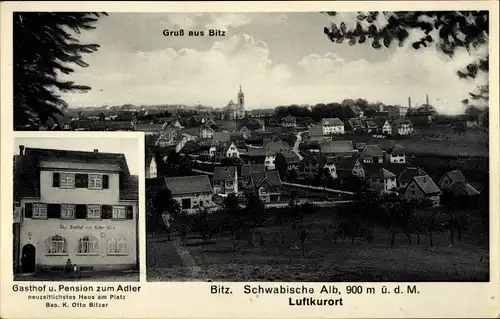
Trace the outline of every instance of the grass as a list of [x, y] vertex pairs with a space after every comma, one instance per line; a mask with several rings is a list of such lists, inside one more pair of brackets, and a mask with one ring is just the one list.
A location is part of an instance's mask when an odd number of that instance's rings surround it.
[[410, 137], [381, 139], [373, 138], [371, 134], [357, 135], [347, 134], [333, 139], [349, 139], [356, 143], [377, 144], [383, 149], [389, 149], [396, 144], [403, 146], [409, 154], [448, 156], [457, 156], [461, 153], [467, 154], [467, 156], [473, 156], [488, 157], [488, 133], [480, 129], [467, 129], [464, 134], [456, 134], [451, 127], [431, 127], [429, 128], [417, 128], [414, 136]]
[[[353, 243], [349, 240], [335, 242], [331, 233], [322, 225], [328, 225], [331, 219], [319, 214], [306, 217], [304, 222], [309, 235], [306, 241], [306, 258], [302, 258], [302, 249], [292, 249], [293, 243], [292, 231], [289, 224], [280, 226], [269, 224], [254, 230], [264, 238], [264, 244], [256, 243], [250, 248], [247, 240], [238, 241], [238, 248], [233, 252], [230, 237], [215, 238], [209, 245], [200, 245], [202, 240], [192, 235], [187, 241], [187, 249], [200, 269], [197, 278], [186, 278], [186, 271], [182, 269], [181, 263], [171, 264], [176, 256], [170, 256], [164, 265], [157, 257], [157, 264], [148, 266], [148, 280], [205, 280], [210, 279], [214, 281], [330, 281], [489, 281], [489, 263], [487, 243], [487, 236], [481, 233], [481, 229], [477, 227], [464, 234], [463, 242], [457, 242], [453, 245], [449, 244], [448, 233], [438, 233], [433, 235], [434, 247], [430, 247], [427, 236], [421, 236], [420, 246], [416, 244], [416, 235], [412, 239], [412, 245], [408, 244], [405, 236], [400, 235], [396, 237], [396, 244], [394, 248], [390, 248], [390, 234], [382, 228], [375, 228], [374, 233], [375, 239], [370, 243], [358, 239]], [[169, 251], [168, 242], [157, 242], [153, 244], [158, 251]]]

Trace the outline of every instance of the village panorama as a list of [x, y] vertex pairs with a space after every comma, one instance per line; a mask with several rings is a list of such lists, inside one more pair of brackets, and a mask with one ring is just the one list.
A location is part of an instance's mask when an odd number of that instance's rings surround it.
[[[358, 86], [357, 91], [345, 80], [351, 90], [338, 99], [319, 98], [314, 102], [304, 103], [299, 94], [295, 103], [275, 103], [266, 108], [251, 103], [264, 94], [251, 79], [241, 76], [233, 83], [222, 103], [194, 102], [170, 103], [168, 94], [163, 95], [164, 103], [131, 102], [108, 105], [98, 102], [82, 106], [71, 105], [52, 119], [19, 123], [17, 130], [100, 131], [132, 131], [144, 133], [145, 195], [146, 211], [140, 213], [146, 221], [146, 245], [147, 281], [156, 281], [359, 282], [414, 281], [489, 281], [489, 155], [488, 108], [460, 104], [455, 112], [446, 112], [448, 105], [432, 91], [420, 90], [418, 94], [394, 92], [399, 97], [391, 100], [368, 98], [367, 87]], [[332, 51], [344, 45], [334, 41], [342, 32], [332, 27], [332, 32], [319, 28], [318, 47], [326, 40]], [[186, 82], [184, 86], [199, 95], [192, 99], [203, 101], [211, 92], [202, 88], [203, 84]], [[106, 20], [117, 16], [111, 14], [90, 34], [104, 32]], [[236, 29], [229, 28], [228, 36], [238, 37]], [[224, 51], [243, 43], [235, 40]], [[467, 97], [469, 92], [457, 90], [455, 94]], [[122, 98], [121, 89], [111, 96]], [[379, 52], [368, 45], [367, 53]], [[96, 81], [97, 95], [103, 94]], [[410, 68], [410, 61], [398, 69]], [[360, 70], [356, 82], [365, 76]], [[95, 68], [93, 76], [102, 77]], [[200, 70], [212, 70], [207, 64]], [[362, 48], [361, 42], [352, 48]], [[318, 88], [314, 94], [324, 94]]]

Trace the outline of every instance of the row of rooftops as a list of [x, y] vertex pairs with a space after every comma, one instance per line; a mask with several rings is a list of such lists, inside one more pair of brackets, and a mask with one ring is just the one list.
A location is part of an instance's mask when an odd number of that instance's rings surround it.
[[[164, 186], [168, 188], [172, 193], [173, 196], [189, 195], [193, 194], [208, 194], [213, 192], [213, 188], [207, 175], [190, 175], [192, 176], [172, 177], [165, 177], [157, 179], [161, 185], [164, 180]], [[241, 177], [248, 176], [251, 182], [255, 187], [259, 187], [266, 183], [272, 187], [278, 187], [282, 185], [278, 171], [269, 171], [249, 165], [243, 165], [241, 168]], [[224, 181], [237, 179], [237, 166], [221, 166], [214, 169], [213, 181]]]
[[42, 169], [42, 162], [47, 162], [54, 161], [80, 164], [103, 165], [111, 166], [116, 165], [119, 176], [119, 196], [121, 200], [138, 200], [138, 176], [130, 174], [126, 160], [125, 155], [118, 153], [105, 153], [95, 150], [91, 152], [50, 149], [34, 148], [26, 148], [20, 145], [20, 154], [14, 156], [14, 198], [17, 200], [24, 198], [40, 198], [40, 172]]

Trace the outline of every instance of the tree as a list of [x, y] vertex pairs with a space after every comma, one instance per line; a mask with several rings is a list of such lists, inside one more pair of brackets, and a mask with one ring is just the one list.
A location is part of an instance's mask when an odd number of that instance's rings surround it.
[[101, 121], [105, 121], [105, 117], [106, 119], [104, 112], [101, 112], [99, 116], [99, 120]]
[[256, 194], [252, 193], [250, 193], [248, 197], [248, 203], [247, 201], [246, 212], [248, 213], [244, 214], [247, 216], [248, 220], [253, 226], [257, 226], [258, 225], [262, 222], [265, 217], [266, 208], [265, 205]]
[[212, 228], [209, 212], [207, 208], [200, 208], [197, 213], [194, 217], [193, 222], [193, 226], [194, 230], [198, 232], [202, 238], [203, 239], [203, 243], [205, 246], [207, 242], [210, 238], [212, 234], [213, 229]]
[[238, 199], [234, 193], [230, 194], [223, 200], [222, 207], [224, 217], [226, 226], [229, 230], [231, 234], [233, 252], [236, 250], [236, 232], [242, 228], [242, 224], [244, 221], [239, 204]]
[[275, 159], [275, 168], [279, 173], [281, 180], [286, 180], [287, 178], [287, 171], [288, 171], [287, 167], [287, 163], [286, 159], [282, 153], [277, 153]]
[[[457, 49], [461, 48], [470, 51], [476, 49], [488, 43], [489, 37], [489, 11], [423, 11], [401, 12], [358, 12], [356, 26], [349, 30], [343, 21], [338, 25], [334, 23], [330, 28], [325, 27], [324, 32], [333, 43], [341, 43], [347, 39], [350, 46], [365, 43], [370, 39], [372, 48], [379, 49], [383, 46], [389, 48], [393, 42], [397, 42], [399, 46], [404, 46], [410, 35], [409, 31], [420, 31], [423, 35], [411, 44], [413, 48], [417, 50], [428, 45], [435, 45], [436, 49], [449, 57], [453, 57]], [[475, 78], [481, 72], [489, 72], [489, 56], [487, 55], [467, 65], [464, 70], [457, 71], [457, 75], [461, 78]], [[488, 85], [478, 87], [479, 92], [470, 94], [472, 99], [487, 99]], [[382, 18], [388, 22], [384, 25], [379, 23]], [[336, 16], [336, 12], [325, 12], [331, 16]]]
[[308, 235], [308, 233], [303, 225], [301, 225], [300, 228], [298, 237], [300, 240], [301, 241], [302, 253], [303, 258], [306, 258], [306, 252], [305, 245], [305, 241]]
[[171, 191], [167, 188], [163, 188], [155, 195], [152, 202], [152, 206], [154, 210], [152, 216], [154, 221], [155, 227], [155, 232], [159, 229], [163, 227], [168, 233], [169, 241], [170, 239], [172, 225], [173, 221], [179, 217], [181, 213], [181, 209], [180, 205], [173, 197]]
[[13, 37], [14, 41], [13, 62], [14, 98], [13, 102], [14, 126], [17, 129], [27, 125], [32, 125], [38, 127], [50, 119], [57, 121], [56, 115], [62, 115], [64, 110], [68, 105], [56, 92], [85, 92], [92, 89], [88, 86], [75, 84], [71, 81], [62, 81], [57, 78], [59, 74], [69, 75], [74, 72], [73, 65], [84, 67], [89, 65], [83, 61], [83, 54], [87, 54], [97, 51], [99, 44], [81, 44], [69, 31], [78, 34], [82, 31], [95, 29], [94, 24], [104, 13], [33, 12], [15, 12], [13, 16]]

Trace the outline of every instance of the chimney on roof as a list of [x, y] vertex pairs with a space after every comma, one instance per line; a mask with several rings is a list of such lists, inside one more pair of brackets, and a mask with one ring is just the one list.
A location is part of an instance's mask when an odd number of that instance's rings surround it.
[[411, 109], [411, 97], [408, 97], [408, 108]]
[[97, 153], [100, 151], [98, 149], [93, 149], [95, 150], [92, 152]]
[[427, 93], [426, 96], [426, 105], [429, 105], [429, 97]]
[[25, 149], [24, 145], [20, 145], [19, 148], [19, 155], [24, 155], [24, 147]]

